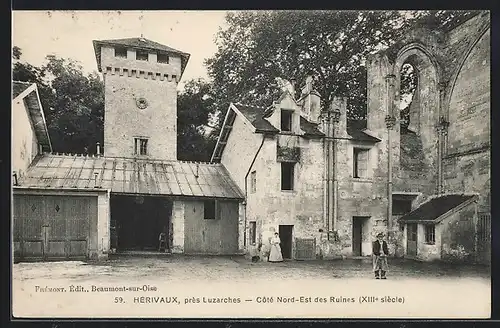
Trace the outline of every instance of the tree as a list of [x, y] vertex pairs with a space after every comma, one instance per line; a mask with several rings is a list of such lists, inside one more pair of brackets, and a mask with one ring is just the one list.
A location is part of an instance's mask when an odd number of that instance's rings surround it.
[[[53, 147], [56, 152], [81, 153], [94, 153], [96, 149], [96, 142], [103, 143], [104, 96], [103, 83], [98, 73], [84, 74], [80, 65], [75, 60], [59, 58], [55, 56], [47, 56], [47, 63], [41, 67], [36, 67], [30, 64], [19, 61], [15, 62], [13, 68], [13, 80], [36, 83], [39, 91]], [[13, 53], [19, 53], [18, 60], [22, 56], [19, 48], [14, 47]]]
[[[409, 12], [389, 11], [274, 11], [272, 12], [249, 12], [231, 13], [226, 16], [227, 28], [219, 31], [216, 41], [218, 46], [217, 53], [206, 61], [210, 77], [213, 79], [214, 94], [217, 95], [218, 109], [224, 114], [229, 102], [242, 102], [260, 106], [270, 106], [279, 94], [281, 87], [279, 79], [303, 82], [308, 74], [313, 76], [315, 88], [322, 96], [322, 108], [328, 108], [334, 96], [348, 97], [348, 115], [352, 118], [361, 118], [365, 117], [366, 99], [366, 72], [365, 61], [368, 54], [391, 45], [409, 28], [417, 24], [432, 24], [439, 27], [448, 26], [466, 18], [471, 12], [445, 11], [415, 11]], [[300, 90], [301, 84], [295, 84], [296, 91]]]
[[214, 100], [210, 84], [202, 79], [191, 80], [186, 83], [183, 92], [178, 95], [178, 136], [177, 140], [178, 146], [178, 157], [180, 160], [199, 161], [209, 161], [211, 156], [212, 151], [215, 145], [216, 139], [214, 135], [210, 133], [213, 128], [213, 118], [215, 113]]
[[[36, 67], [20, 60], [22, 53], [18, 47], [13, 47], [13, 80], [36, 83], [40, 93], [40, 97], [44, 111], [54, 151], [69, 153], [95, 153], [97, 141], [103, 144], [104, 116], [104, 85], [98, 73], [84, 74], [82, 68], [76, 60], [60, 58], [50, 55], [46, 57], [47, 61], [42, 67]], [[204, 80], [193, 80], [186, 83], [184, 90], [178, 97], [178, 156], [180, 160], [201, 161], [208, 161], [216, 141], [214, 137], [210, 135], [212, 121], [215, 110], [211, 85]]]

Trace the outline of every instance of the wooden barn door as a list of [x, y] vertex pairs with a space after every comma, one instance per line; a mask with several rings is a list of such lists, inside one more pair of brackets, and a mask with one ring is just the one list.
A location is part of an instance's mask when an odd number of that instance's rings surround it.
[[14, 245], [14, 258], [18, 258], [30, 260], [43, 259], [46, 246], [46, 227], [45, 220], [46, 214], [45, 212], [46, 208], [42, 197], [25, 195], [27, 196], [15, 195], [13, 198], [13, 227], [14, 233], [13, 237]]
[[42, 259], [46, 260], [55, 259], [86, 259], [89, 239], [89, 223], [91, 219], [97, 217], [97, 197], [61, 196], [15, 195], [14, 200], [14, 257], [24, 259]]
[[238, 208], [238, 203], [229, 201], [219, 201], [220, 209], [221, 243], [221, 248], [220, 253], [226, 255], [232, 255], [237, 254], [238, 250], [238, 221], [239, 217]]

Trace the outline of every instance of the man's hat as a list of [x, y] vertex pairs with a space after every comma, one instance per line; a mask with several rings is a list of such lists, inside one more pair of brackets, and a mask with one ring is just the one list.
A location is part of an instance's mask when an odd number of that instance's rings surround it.
[[379, 237], [384, 237], [384, 233], [381, 232], [376, 235], [377, 239]]

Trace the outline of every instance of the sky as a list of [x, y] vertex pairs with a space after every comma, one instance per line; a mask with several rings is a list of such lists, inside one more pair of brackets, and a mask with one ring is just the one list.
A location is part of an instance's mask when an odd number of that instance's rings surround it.
[[71, 58], [80, 62], [85, 72], [97, 71], [97, 67], [92, 40], [100, 40], [126, 38], [143, 36], [151, 40], [191, 54], [188, 64], [182, 78], [181, 84], [191, 79], [202, 78], [207, 78], [207, 71], [203, 64], [204, 59], [211, 57], [216, 51], [215, 36], [220, 27], [225, 27], [225, 11], [49, 11], [13, 11], [12, 44], [21, 48], [22, 53], [21, 60], [36, 66], [44, 65], [46, 55], [51, 54], [64, 58]]

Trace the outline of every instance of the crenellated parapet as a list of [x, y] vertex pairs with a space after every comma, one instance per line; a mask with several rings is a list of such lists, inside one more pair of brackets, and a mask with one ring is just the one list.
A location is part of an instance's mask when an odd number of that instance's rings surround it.
[[139, 78], [144, 79], [165, 81], [170, 82], [174, 81], [179, 84], [180, 78], [177, 74], [168, 74], [160, 72], [151, 71], [134, 69], [119, 67], [115, 67], [107, 66], [105, 70], [103, 70], [103, 74], [108, 75], [114, 75], [126, 77]]

